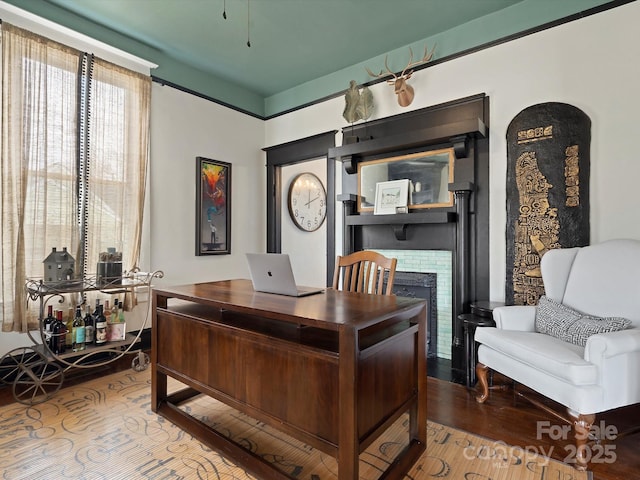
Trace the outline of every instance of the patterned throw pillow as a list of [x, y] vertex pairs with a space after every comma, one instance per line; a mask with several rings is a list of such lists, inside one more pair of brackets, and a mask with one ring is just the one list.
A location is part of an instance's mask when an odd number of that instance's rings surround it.
[[536, 308], [535, 327], [537, 332], [551, 335], [555, 337], [577, 345], [584, 346], [591, 335], [622, 330], [630, 327], [631, 321], [627, 319], [615, 317], [600, 318], [584, 314], [542, 295]]
[[571, 325], [582, 317], [581, 313], [554, 301], [545, 296], [541, 296], [536, 309], [535, 324], [535, 328], [537, 332], [551, 335], [558, 338], [562, 338]]
[[582, 346], [586, 345], [587, 339], [592, 335], [600, 333], [612, 332], [626, 329], [630, 326], [631, 321], [625, 318], [613, 317], [602, 318], [585, 315], [580, 319], [570, 326], [566, 333], [564, 340]]

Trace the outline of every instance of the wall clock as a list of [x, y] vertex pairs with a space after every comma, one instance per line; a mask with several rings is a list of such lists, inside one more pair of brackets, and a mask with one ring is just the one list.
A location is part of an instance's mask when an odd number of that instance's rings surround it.
[[309, 172], [305, 172], [298, 175], [293, 179], [289, 188], [288, 197], [288, 207], [290, 216], [296, 226], [304, 231], [311, 232], [316, 230], [321, 226], [325, 219], [327, 211], [326, 208], [326, 191], [322, 182], [317, 176]]

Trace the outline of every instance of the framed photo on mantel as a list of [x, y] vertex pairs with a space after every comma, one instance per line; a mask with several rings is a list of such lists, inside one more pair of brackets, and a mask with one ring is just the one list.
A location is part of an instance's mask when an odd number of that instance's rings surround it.
[[392, 181], [378, 182], [376, 185], [374, 215], [395, 214], [398, 207], [407, 207], [409, 187], [409, 179], [402, 179]]
[[196, 202], [196, 256], [230, 254], [231, 242], [231, 164], [202, 157], [197, 157]]

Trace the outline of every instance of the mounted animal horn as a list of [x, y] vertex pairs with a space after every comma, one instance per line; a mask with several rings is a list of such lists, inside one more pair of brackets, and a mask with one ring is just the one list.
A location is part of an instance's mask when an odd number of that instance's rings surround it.
[[409, 62], [399, 76], [392, 72], [388, 66], [388, 56], [385, 56], [384, 64], [387, 71], [381, 70], [379, 74], [374, 74], [369, 68], [364, 67], [369, 75], [376, 78], [383, 78], [390, 75], [394, 78], [386, 80], [389, 85], [394, 85], [394, 90], [397, 97], [398, 104], [403, 107], [410, 105], [414, 97], [414, 88], [407, 84], [407, 80], [411, 77], [413, 70], [409, 70], [414, 67], [428, 62], [432, 59], [435, 47], [429, 52], [426, 45], [423, 58], [417, 62], [413, 62], [413, 53], [411, 48], [409, 48], [410, 54]]

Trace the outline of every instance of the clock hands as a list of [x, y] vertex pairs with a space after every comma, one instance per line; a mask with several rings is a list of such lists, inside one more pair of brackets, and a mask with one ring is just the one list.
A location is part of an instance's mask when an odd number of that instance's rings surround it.
[[[319, 194], [318, 196], [317, 196], [313, 199], [309, 199], [309, 201], [305, 203], [305, 206], [309, 206], [312, 202], [320, 198]], [[310, 195], [309, 196], [310, 198]]]

